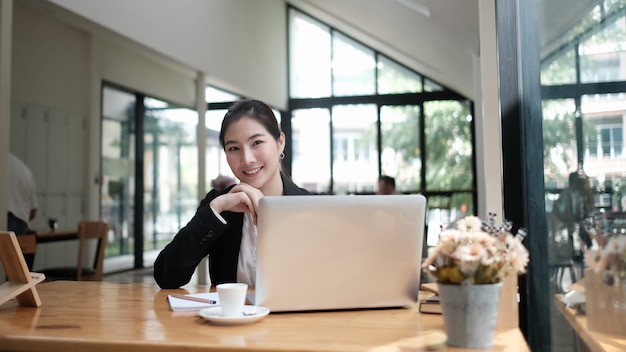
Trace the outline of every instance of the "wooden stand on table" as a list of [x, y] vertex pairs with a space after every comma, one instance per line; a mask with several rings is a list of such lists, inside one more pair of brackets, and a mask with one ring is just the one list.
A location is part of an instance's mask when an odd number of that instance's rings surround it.
[[16, 237], [13, 232], [0, 232], [0, 259], [5, 269], [8, 281], [0, 285], [0, 305], [15, 297], [19, 305], [31, 307], [40, 307], [42, 303], [36, 290], [35, 285], [44, 280], [45, 276], [42, 274], [29, 272]]

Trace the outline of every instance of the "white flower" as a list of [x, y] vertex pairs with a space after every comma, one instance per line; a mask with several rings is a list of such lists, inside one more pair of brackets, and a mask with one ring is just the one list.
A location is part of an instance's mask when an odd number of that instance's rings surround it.
[[479, 217], [473, 216], [468, 216], [458, 221], [456, 226], [460, 231], [473, 233], [474, 232], [481, 232], [482, 222]]
[[495, 214], [490, 214], [489, 221], [483, 222], [476, 216], [468, 216], [458, 221], [455, 227], [441, 232], [437, 246], [432, 250], [422, 266], [433, 274], [439, 282], [445, 283], [460, 284], [465, 281], [475, 284], [487, 284], [500, 282], [504, 276], [514, 271], [519, 274], [524, 272], [529, 260], [528, 252], [521, 242], [524, 236], [513, 236], [509, 231], [512, 225], [508, 222], [500, 226], [495, 225]]

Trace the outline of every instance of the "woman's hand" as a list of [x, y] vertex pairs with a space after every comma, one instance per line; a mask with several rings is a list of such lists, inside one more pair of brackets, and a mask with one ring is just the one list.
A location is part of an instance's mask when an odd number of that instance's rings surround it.
[[211, 201], [209, 205], [216, 211], [219, 213], [226, 211], [239, 212], [245, 212], [251, 214], [255, 225], [257, 222], [257, 210], [259, 201], [264, 195], [260, 190], [244, 183], [240, 183], [235, 186], [227, 193], [217, 197]]

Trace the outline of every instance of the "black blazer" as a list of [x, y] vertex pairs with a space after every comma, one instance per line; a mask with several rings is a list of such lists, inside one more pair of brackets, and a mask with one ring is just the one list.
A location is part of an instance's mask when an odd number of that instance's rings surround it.
[[[204, 257], [209, 256], [209, 269], [211, 281], [213, 285], [225, 282], [236, 282], [236, 276], [242, 233], [244, 214], [240, 213], [227, 211], [219, 214], [227, 221], [226, 225], [215, 216], [213, 210], [207, 205], [216, 197], [228, 192], [233, 186], [223, 191], [211, 190], [201, 202], [195, 214], [186, 226], [182, 228], [172, 240], [159, 254], [154, 264], [154, 278], [158, 285], [164, 289], [178, 288], [190, 282], [195, 269]], [[306, 195], [311, 193], [293, 183], [288, 176], [281, 173], [284, 195]]]

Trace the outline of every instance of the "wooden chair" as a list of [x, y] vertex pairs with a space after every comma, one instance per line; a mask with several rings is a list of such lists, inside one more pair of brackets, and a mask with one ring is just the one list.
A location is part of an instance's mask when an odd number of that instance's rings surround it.
[[43, 274], [29, 272], [22, 253], [17, 239], [14, 233], [4, 231], [0, 233], [0, 260], [5, 270], [8, 281], [0, 285], [0, 305], [14, 298], [17, 300], [18, 304], [24, 306], [37, 307], [41, 306], [41, 301], [37, 292], [35, 286], [45, 278]]
[[18, 243], [27, 265], [28, 269], [32, 270], [34, 262], [34, 257], [36, 253], [37, 247], [37, 243], [36, 234], [25, 234], [16, 236]]
[[[81, 221], [78, 226], [78, 260], [76, 266], [66, 267], [52, 267], [40, 271], [46, 275], [47, 280], [65, 280], [88, 281], [102, 281], [103, 275], [103, 266], [108, 228], [108, 224], [103, 221]], [[84, 258], [89, 257], [88, 250], [93, 247], [88, 245], [91, 239], [96, 239], [96, 248], [94, 260], [92, 265], [86, 266], [83, 264]]]

